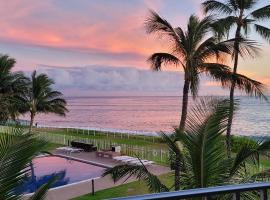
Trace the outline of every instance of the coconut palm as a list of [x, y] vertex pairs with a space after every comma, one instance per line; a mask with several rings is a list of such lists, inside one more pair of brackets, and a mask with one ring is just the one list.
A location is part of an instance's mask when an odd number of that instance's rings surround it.
[[[200, 75], [204, 74], [216, 80], [221, 82], [223, 87], [229, 87], [231, 83], [232, 74], [228, 66], [222, 64], [222, 60], [224, 60], [224, 56], [232, 52], [232, 41], [222, 42], [218, 43], [216, 38], [210, 34], [213, 21], [211, 15], [201, 20], [194, 15], [190, 16], [186, 31], [179, 27], [174, 28], [171, 24], [161, 17], [156, 12], [151, 11], [150, 16], [146, 21], [146, 25], [147, 33], [156, 33], [160, 36], [167, 39], [169, 46], [173, 51], [170, 53], [155, 53], [148, 59], [151, 64], [152, 69], [157, 71], [161, 70], [161, 64], [169, 65], [170, 64], [182, 67], [184, 74], [184, 81], [182, 103], [182, 108], [181, 119], [179, 127], [180, 131], [184, 131], [187, 114], [189, 93], [190, 91], [194, 98], [198, 95], [198, 90], [200, 79]], [[236, 85], [239, 89], [262, 94], [261, 84], [242, 75], [235, 74], [235, 79], [237, 80]], [[247, 49], [250, 44], [246, 44], [246, 41], [241, 41]]]
[[[241, 41], [243, 37], [247, 37], [251, 29], [253, 29], [264, 39], [270, 42], [270, 29], [260, 24], [259, 23], [270, 19], [270, 4], [260, 8], [257, 8], [257, 4], [263, 1], [255, 0], [225, 0], [221, 1], [211, 0], [207, 0], [202, 4], [204, 9], [205, 13], [214, 13], [221, 17], [216, 20], [213, 24], [216, 31], [220, 37], [229, 35], [230, 31], [235, 29], [234, 36], [234, 51], [232, 55], [234, 60], [233, 73], [236, 74], [239, 60], [239, 56], [243, 55], [240, 53], [241, 45]], [[230, 90], [230, 94], [231, 108], [228, 126], [227, 129], [227, 143], [228, 153], [231, 149], [231, 141], [230, 137], [233, 118], [234, 92], [235, 90], [236, 80], [233, 78]], [[248, 51], [247, 53], [249, 56], [251, 52]]]
[[[188, 117], [185, 131], [175, 130], [180, 133], [172, 135], [174, 138], [165, 134], [161, 133], [162, 138], [172, 154], [170, 162], [177, 163], [176, 160], [180, 158], [180, 167], [175, 169], [180, 170], [181, 175], [179, 180], [175, 180], [174, 186], [170, 187], [165, 186], [162, 182], [143, 165], [137, 166], [128, 164], [120, 165], [110, 169], [107, 169], [104, 175], [111, 175], [115, 182], [128, 175], [136, 177], [146, 182], [151, 192], [159, 192], [168, 191], [181, 182], [181, 189], [186, 189], [206, 187], [254, 181], [269, 176], [269, 170], [263, 171], [259, 173], [249, 170], [249, 167], [259, 170], [259, 161], [261, 156], [270, 156], [270, 140], [263, 142], [256, 143], [252, 142], [248, 142], [241, 147], [234, 157], [230, 158], [226, 157], [226, 148], [223, 143], [222, 135], [226, 130], [228, 119], [230, 112], [230, 100], [220, 100], [212, 99], [208, 100], [202, 99], [190, 111]], [[254, 196], [254, 194], [249, 194], [248, 197]], [[227, 197], [227, 199], [232, 199], [232, 197]]]
[[25, 113], [29, 112], [30, 114], [30, 121], [29, 132], [31, 132], [33, 125], [35, 116], [39, 113], [53, 113], [61, 116], [65, 116], [66, 112], [68, 111], [66, 107], [66, 102], [61, 92], [53, 90], [52, 86], [55, 82], [51, 79], [45, 74], [41, 74], [37, 75], [36, 71], [34, 71], [31, 76], [31, 79], [28, 87], [29, 87], [27, 92], [18, 97], [18, 101], [22, 102], [21, 103], [20, 111], [21, 113]]
[[14, 97], [22, 93], [26, 90], [28, 80], [22, 73], [18, 72], [14, 72], [10, 71], [14, 68], [16, 62], [15, 59], [11, 58], [7, 55], [0, 55], [0, 109], [0, 120], [3, 122], [10, 118], [15, 119], [18, 115], [18, 109], [15, 109], [18, 107], [17, 102], [16, 102]]
[[[4, 133], [6, 132], [0, 134], [0, 182], [0, 199], [8, 199], [13, 200], [22, 199], [22, 195], [19, 191], [21, 186], [24, 181], [25, 177], [31, 174], [29, 164], [36, 155], [45, 147], [46, 143], [42, 141], [38, 140], [32, 135], [28, 134], [24, 134], [19, 130], [13, 130], [13, 133]], [[33, 200], [40, 200], [45, 198], [48, 189], [54, 180], [53, 179], [47, 183], [41, 186], [33, 195], [30, 199]]]

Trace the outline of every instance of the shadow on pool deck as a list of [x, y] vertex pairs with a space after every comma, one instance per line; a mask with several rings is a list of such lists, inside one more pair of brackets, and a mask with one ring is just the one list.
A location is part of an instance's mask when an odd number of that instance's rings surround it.
[[[90, 193], [91, 193], [91, 180], [87, 181], [80, 182], [76, 184], [67, 185], [63, 187], [52, 189], [49, 191], [46, 200], [66, 200], [70, 199]], [[87, 153], [87, 152], [76, 153], [66, 154], [58, 151], [54, 151], [51, 153], [65, 156], [69, 156], [74, 158], [83, 160], [96, 163], [100, 163], [100, 164], [112, 167], [122, 163], [121, 162], [117, 162], [110, 158], [106, 158], [96, 157], [96, 153], [94, 152]], [[97, 191], [113, 187], [119, 185], [123, 184], [123, 182], [127, 183], [132, 182], [136, 180], [135, 178], [130, 178], [127, 180], [123, 179], [119, 181], [116, 183], [114, 183], [110, 176], [106, 176], [95, 180], [95, 191]], [[147, 166], [148, 170], [157, 175], [165, 174], [170, 172], [170, 169], [167, 167], [154, 164], [154, 165]]]

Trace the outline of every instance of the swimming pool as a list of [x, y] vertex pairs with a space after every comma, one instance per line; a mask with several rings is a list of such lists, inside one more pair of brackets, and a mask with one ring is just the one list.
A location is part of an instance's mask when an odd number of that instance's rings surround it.
[[56, 187], [65, 185], [85, 180], [96, 178], [101, 176], [105, 169], [105, 168], [98, 166], [66, 158], [57, 156], [43, 156], [34, 159], [30, 166], [31, 170], [30, 176], [26, 177], [26, 181], [25, 182], [20, 189], [20, 192], [26, 193], [30, 193], [35, 191], [36, 189], [49, 180], [54, 176], [58, 177], [57, 182], [51, 187]]

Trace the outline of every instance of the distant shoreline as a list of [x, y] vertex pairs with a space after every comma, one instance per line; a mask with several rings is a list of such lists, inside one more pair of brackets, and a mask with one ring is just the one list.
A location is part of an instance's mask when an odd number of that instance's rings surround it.
[[[38, 127], [36, 128], [52, 128], [69, 129], [74, 129], [83, 130], [96, 131], [112, 133], [119, 133], [126, 134], [137, 135], [154, 136], [158, 136], [158, 132], [150, 131], [138, 131], [122, 129], [104, 128], [90, 127], [86, 127], [68, 126], [56, 126], [50, 125], [38, 124]], [[169, 133], [168, 131], [167, 133]]]

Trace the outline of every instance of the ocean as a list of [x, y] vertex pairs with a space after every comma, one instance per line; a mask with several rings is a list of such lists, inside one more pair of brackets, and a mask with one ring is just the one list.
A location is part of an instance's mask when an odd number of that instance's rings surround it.
[[[69, 112], [66, 117], [61, 117], [50, 114], [40, 114], [35, 118], [39, 126], [74, 127], [89, 129], [114, 131], [136, 133], [142, 133], [149, 134], [161, 131], [171, 132], [174, 127], [178, 125], [180, 119], [181, 105], [181, 97], [171, 96], [154, 96], [148, 97], [144, 96], [126, 97], [71, 97], [67, 98]], [[234, 119], [233, 130], [232, 129], [233, 134], [238, 135], [270, 136], [270, 103], [250, 97], [237, 97], [240, 101], [240, 105]], [[189, 106], [192, 106], [193, 102], [192, 100]]]

